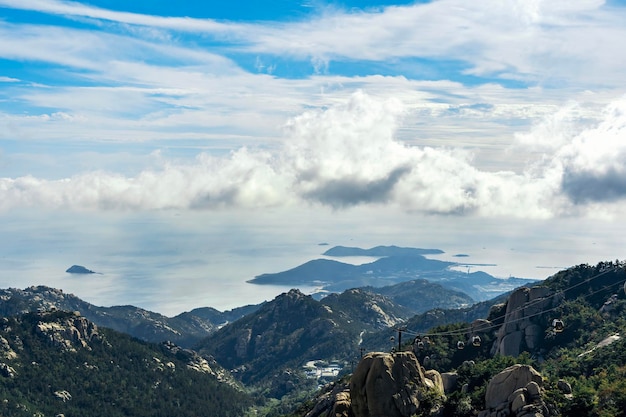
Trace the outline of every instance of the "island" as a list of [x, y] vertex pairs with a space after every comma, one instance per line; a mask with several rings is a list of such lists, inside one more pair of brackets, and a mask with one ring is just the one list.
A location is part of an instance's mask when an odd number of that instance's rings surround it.
[[95, 271], [90, 270], [83, 266], [79, 265], [73, 265], [65, 271], [68, 273], [75, 274], [95, 274]]

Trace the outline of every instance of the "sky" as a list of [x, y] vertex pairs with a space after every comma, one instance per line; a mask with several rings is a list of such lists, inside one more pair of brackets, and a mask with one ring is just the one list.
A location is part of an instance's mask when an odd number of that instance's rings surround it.
[[[170, 315], [205, 305], [223, 309], [270, 299], [284, 289], [245, 284], [254, 275], [285, 270], [319, 256], [326, 248], [319, 243], [365, 247], [392, 244], [443, 249], [443, 260], [464, 252], [470, 261], [498, 264], [485, 271], [500, 277], [544, 278], [566, 266], [623, 258], [626, 187], [626, 71], [626, 2], [593, 0], [377, 1], [285, 1], [179, 2], [98, 0], [89, 3], [53, 0], [0, 0], [0, 253], [0, 288], [52, 285], [99, 305], [132, 304]], [[64, 274], [75, 263], [102, 273], [87, 277]]]

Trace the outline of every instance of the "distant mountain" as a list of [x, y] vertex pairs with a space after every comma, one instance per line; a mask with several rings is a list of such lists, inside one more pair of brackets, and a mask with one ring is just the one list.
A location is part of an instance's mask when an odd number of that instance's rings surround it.
[[369, 249], [335, 247], [329, 250], [332, 253], [347, 254], [342, 256], [365, 253], [390, 254], [373, 262], [360, 265], [354, 265], [327, 259], [312, 260], [287, 271], [259, 275], [247, 282], [255, 284], [264, 284], [290, 286], [314, 286], [325, 292], [334, 292], [339, 293], [347, 289], [362, 287], [383, 287], [417, 279], [424, 279], [441, 285], [449, 289], [465, 293], [475, 300], [484, 301], [533, 281], [517, 278], [500, 279], [481, 271], [468, 273], [451, 269], [451, 267], [461, 265], [457, 263], [428, 259], [417, 252], [436, 250], [390, 247], [380, 247]]
[[340, 294], [331, 294], [323, 298], [320, 302], [325, 305], [331, 308], [333, 312], [341, 313], [348, 321], [357, 321], [366, 325], [367, 330], [380, 329], [388, 328], [402, 322], [415, 314], [412, 310], [396, 303], [386, 296], [364, 289], [352, 289], [347, 290]]
[[34, 286], [22, 290], [13, 288], [0, 290], [0, 315], [6, 317], [32, 312], [54, 309], [68, 311], [78, 311], [84, 316], [98, 325], [119, 331], [147, 341], [160, 342], [168, 340], [185, 347], [190, 346], [218, 329], [218, 327], [228, 322], [233, 321], [254, 310], [259, 306], [248, 306], [221, 313], [214, 309], [199, 309], [170, 318], [160, 314], [132, 306], [99, 307], [86, 302], [71, 294], [67, 294], [60, 290], [44, 286]]
[[381, 287], [362, 287], [361, 289], [385, 296], [399, 306], [409, 309], [413, 314], [417, 314], [437, 308], [456, 309], [470, 306], [475, 302], [471, 297], [460, 291], [452, 290], [441, 285], [424, 279], [417, 279], [389, 286]]
[[56, 311], [47, 311], [0, 319], [0, 415], [17, 417], [48, 416], [114, 417], [131, 416], [243, 416], [253, 405], [253, 401], [243, 390], [224, 382], [222, 371], [214, 366], [210, 360], [171, 344], [149, 344], [115, 331], [98, 327], [78, 314]]
[[368, 249], [364, 249], [356, 247], [335, 246], [322, 254], [326, 256], [340, 257], [361, 256], [379, 257], [398, 256], [430, 255], [435, 254], [440, 254], [444, 253], [441, 249], [432, 249], [412, 248], [393, 246], [378, 246]]
[[209, 323], [220, 326], [237, 320], [246, 315], [254, 312], [259, 309], [262, 304], [257, 305], [248, 305], [224, 311], [223, 312], [211, 307], [203, 307], [194, 309], [188, 312], [185, 312], [175, 316], [175, 319], [188, 320], [192, 321], [197, 318]]

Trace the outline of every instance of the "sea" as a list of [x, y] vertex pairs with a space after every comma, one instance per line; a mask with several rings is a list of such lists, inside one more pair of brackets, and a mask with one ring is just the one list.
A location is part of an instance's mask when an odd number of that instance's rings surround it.
[[[257, 285], [246, 282], [259, 274], [285, 271], [313, 259], [328, 258], [322, 253], [336, 245], [366, 248], [382, 245], [440, 249], [444, 254], [428, 256], [434, 259], [458, 262], [460, 270], [475, 272], [481, 270], [502, 279], [510, 277], [544, 279], [563, 269], [582, 263], [594, 264], [600, 261], [624, 259], [624, 227], [620, 222], [609, 220], [558, 219], [538, 220], [449, 216], [432, 216], [370, 207], [355, 209], [330, 210], [317, 207], [291, 209], [187, 211], [169, 210], [150, 212], [76, 212], [24, 210], [0, 214], [0, 288], [24, 288], [35, 285], [44, 285], [60, 289], [98, 306], [132, 305], [171, 316], [200, 307], [212, 307], [222, 311], [270, 300], [292, 287]], [[81, 265], [97, 273], [93, 274], [71, 274], [64, 272], [73, 265]], [[355, 264], [373, 262], [376, 257], [333, 258]], [[316, 287], [298, 287], [305, 293], [313, 293]]]

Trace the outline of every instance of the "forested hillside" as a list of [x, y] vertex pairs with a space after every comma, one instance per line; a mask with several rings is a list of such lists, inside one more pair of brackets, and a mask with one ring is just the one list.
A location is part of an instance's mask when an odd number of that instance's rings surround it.
[[154, 345], [108, 329], [99, 328], [84, 318], [69, 312], [42, 312], [0, 319], [0, 415], [25, 417], [62, 415], [87, 417], [142, 416], [242, 416], [252, 405], [252, 399], [240, 389], [220, 381], [221, 376], [207, 360], [170, 344]]

